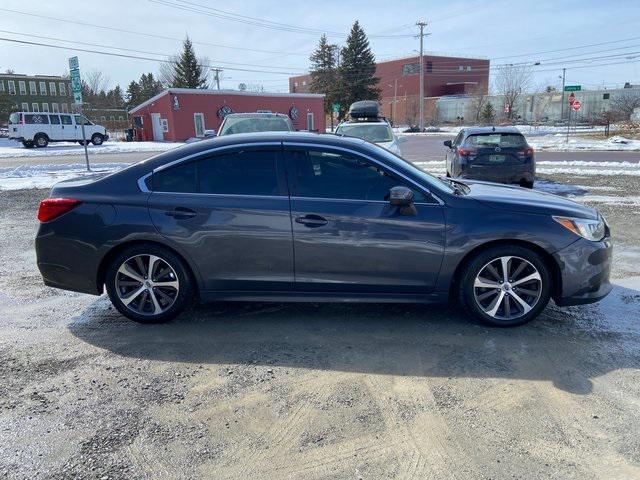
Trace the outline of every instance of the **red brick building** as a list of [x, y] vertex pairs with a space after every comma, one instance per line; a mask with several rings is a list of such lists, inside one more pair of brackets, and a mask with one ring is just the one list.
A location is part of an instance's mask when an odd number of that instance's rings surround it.
[[174, 141], [183, 141], [189, 138], [203, 136], [206, 129], [217, 130], [226, 114], [265, 111], [289, 115], [296, 130], [312, 129], [325, 131], [325, 118], [323, 109], [324, 95], [305, 93], [290, 94], [256, 93], [235, 91], [187, 89], [173, 88], [164, 91], [132, 109], [129, 114], [139, 140]]
[[[420, 57], [415, 56], [377, 63], [375, 75], [380, 78], [379, 87], [381, 91], [381, 114], [393, 119], [397, 123], [414, 123], [419, 111]], [[471, 94], [479, 92], [487, 93], [489, 80], [489, 60], [472, 58], [424, 55], [424, 94], [426, 98], [462, 94]], [[289, 78], [289, 89], [291, 93], [309, 93], [310, 75], [304, 75]], [[425, 104], [425, 115], [428, 119], [434, 102], [427, 100]]]

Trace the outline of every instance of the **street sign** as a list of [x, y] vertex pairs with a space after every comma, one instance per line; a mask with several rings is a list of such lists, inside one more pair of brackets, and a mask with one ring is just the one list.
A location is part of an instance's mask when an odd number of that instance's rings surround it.
[[568, 97], [568, 102], [571, 106], [575, 101], [576, 99], [575, 97], [575, 93], [572, 92]]
[[581, 102], [577, 100], [573, 102], [572, 105], [573, 110], [577, 111], [580, 110], [581, 106]]
[[338, 114], [340, 109], [341, 105], [340, 103], [333, 103], [332, 106], [332, 110], [334, 114]]
[[76, 56], [74, 57], [70, 57], [68, 61], [69, 61], [69, 66], [70, 70], [79, 69], [79, 64], [78, 57]]
[[510, 109], [509, 105], [505, 104], [503, 109], [504, 113], [509, 113], [510, 111]]
[[[82, 86], [80, 74], [78, 56], [69, 58], [70, 75], [72, 92], [73, 92], [74, 102], [77, 106], [79, 113], [82, 113]], [[85, 124], [84, 119], [81, 123], [82, 145], [83, 143], [84, 148], [87, 171], [91, 171], [89, 161], [87, 145], [88, 141], [86, 137]]]
[[570, 92], [581, 91], [581, 85], [567, 85], [564, 87], [564, 91], [566, 92]]
[[70, 71], [71, 85], [72, 91], [74, 95], [74, 100], [76, 104], [82, 104], [82, 87], [79, 69], [72, 69]]

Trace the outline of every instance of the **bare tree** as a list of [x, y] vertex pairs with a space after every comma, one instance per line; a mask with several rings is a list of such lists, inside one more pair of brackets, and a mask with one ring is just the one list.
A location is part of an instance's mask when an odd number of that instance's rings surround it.
[[488, 89], [486, 83], [479, 83], [470, 89], [470, 101], [467, 108], [468, 109], [467, 118], [478, 123], [482, 111], [488, 99]]
[[94, 69], [87, 72], [84, 76], [84, 82], [87, 88], [91, 94], [96, 95], [109, 89], [110, 82], [110, 78], [101, 71], [96, 69]]
[[507, 118], [511, 119], [517, 117], [516, 104], [520, 95], [528, 89], [532, 80], [532, 73], [530, 67], [526, 65], [507, 65], [500, 69], [495, 81], [496, 92], [504, 97], [504, 107]]
[[611, 111], [617, 120], [628, 121], [635, 108], [640, 108], [640, 90], [631, 90], [620, 95], [616, 95], [612, 100], [611, 105]]

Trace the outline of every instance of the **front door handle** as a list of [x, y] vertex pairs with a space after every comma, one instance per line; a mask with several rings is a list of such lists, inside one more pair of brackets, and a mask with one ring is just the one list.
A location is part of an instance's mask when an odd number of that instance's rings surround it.
[[177, 207], [173, 210], [165, 212], [165, 215], [172, 217], [176, 219], [187, 219], [195, 217], [197, 214], [197, 212], [191, 209], [183, 207]]
[[321, 216], [312, 214], [294, 218], [296, 222], [310, 228], [315, 228], [323, 226], [327, 224], [328, 220]]

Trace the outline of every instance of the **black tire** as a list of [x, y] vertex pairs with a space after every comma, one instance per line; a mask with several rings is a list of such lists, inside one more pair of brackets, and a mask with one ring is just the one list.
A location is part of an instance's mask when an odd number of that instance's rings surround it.
[[522, 181], [521, 183], [520, 181], [520, 186], [524, 188], [532, 189], [534, 185], [534, 182], [532, 181]]
[[[522, 325], [534, 319], [542, 312], [549, 302], [551, 291], [551, 277], [550, 269], [542, 258], [535, 252], [527, 248], [516, 246], [505, 245], [490, 248], [481, 252], [469, 261], [459, 277], [458, 292], [459, 301], [466, 312], [472, 317], [490, 326], [503, 327], [510, 327]], [[537, 269], [540, 279], [539, 297], [528, 312], [514, 318], [506, 319], [497, 318], [486, 313], [481, 307], [475, 295], [475, 280], [478, 275], [488, 264], [506, 256], [516, 257], [517, 262], [523, 259]], [[511, 302], [519, 309], [515, 300], [507, 299], [507, 303]], [[518, 293], [518, 286], [510, 293]], [[479, 292], [482, 292], [493, 289], [484, 289]], [[509, 297], [508, 291], [505, 295]], [[507, 306], [502, 309], [506, 311]]]
[[34, 146], [34, 142], [32, 141], [23, 141], [21, 142], [25, 149], [26, 148], [33, 148]]
[[103, 143], [104, 139], [103, 135], [97, 133], [93, 135], [91, 139], [91, 143], [94, 145], [100, 145]]
[[[107, 292], [112, 303], [120, 313], [132, 320], [142, 323], [160, 323], [170, 321], [180, 314], [192, 304], [194, 297], [194, 283], [188, 267], [182, 259], [171, 251], [161, 246], [152, 244], [142, 244], [127, 248], [115, 256], [111, 261], [106, 271], [105, 282]], [[178, 282], [178, 292], [170, 306], [159, 314], [149, 313], [142, 314], [127, 306], [119, 296], [123, 294], [117, 290], [125, 287], [118, 287], [117, 282], [118, 269], [127, 261], [137, 256], [153, 255], [159, 258], [173, 269]], [[151, 303], [150, 307], [154, 306], [149, 297], [151, 293], [147, 293], [145, 299], [147, 304]], [[131, 289], [144, 288], [142, 284]], [[154, 297], [159, 302], [160, 297], [157, 293]], [[142, 297], [137, 303], [143, 304]], [[135, 297], [131, 304], [136, 302]], [[144, 290], [140, 295], [144, 295]]]
[[49, 140], [46, 134], [42, 133], [39, 133], [35, 135], [34, 140], [34, 145], [39, 148], [43, 148], [48, 146]]

